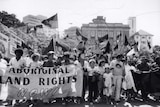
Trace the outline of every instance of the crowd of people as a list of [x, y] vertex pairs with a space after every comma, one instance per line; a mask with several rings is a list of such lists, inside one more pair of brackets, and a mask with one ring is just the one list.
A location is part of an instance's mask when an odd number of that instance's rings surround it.
[[[105, 102], [109, 104], [116, 103], [120, 102], [122, 99], [127, 100], [135, 100], [135, 98], [139, 98], [143, 101], [148, 101], [148, 95], [150, 95], [155, 92], [160, 92], [160, 87], [150, 83], [154, 83], [155, 81], [151, 81], [150, 76], [151, 78], [151, 73], [157, 73], [158, 76], [160, 72], [159, 68], [160, 66], [160, 56], [159, 52], [149, 53], [140, 53], [138, 54], [136, 53], [130, 56], [128, 56], [121, 54], [116, 55], [109, 57], [107, 55], [99, 54], [94, 55], [90, 57], [86, 57], [84, 53], [83, 52], [73, 51], [76, 53], [72, 54], [69, 52], [64, 52], [64, 55], [56, 55], [53, 51], [49, 51], [47, 55], [46, 56], [42, 56], [38, 53], [34, 53], [32, 50], [28, 50], [27, 54], [23, 55], [24, 53], [22, 49], [19, 48], [15, 50], [15, 57], [11, 58], [8, 62], [4, 59], [2, 54], [0, 52], [0, 63], [1, 75], [4, 75], [4, 68], [8, 66], [17, 67], [15, 68], [36, 67], [57, 67], [63, 65], [67, 65], [72, 64], [80, 68], [83, 72], [83, 84], [82, 97], [80, 98], [74, 98], [73, 102], [77, 103], [80, 101], [82, 102], [87, 101], [91, 103], [91, 104], [96, 103]], [[61, 99], [66, 103], [68, 101], [64, 98]], [[46, 102], [50, 102], [48, 99], [47, 101], [43, 101], [46, 103]], [[19, 101], [16, 102], [19, 103]]]

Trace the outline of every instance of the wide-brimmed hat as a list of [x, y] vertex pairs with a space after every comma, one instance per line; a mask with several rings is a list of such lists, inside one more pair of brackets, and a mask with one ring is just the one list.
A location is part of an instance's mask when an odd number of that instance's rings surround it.
[[23, 50], [20, 48], [16, 48], [18, 49], [15, 49], [14, 53], [16, 54], [17, 53], [21, 53], [22, 56], [23, 54]]

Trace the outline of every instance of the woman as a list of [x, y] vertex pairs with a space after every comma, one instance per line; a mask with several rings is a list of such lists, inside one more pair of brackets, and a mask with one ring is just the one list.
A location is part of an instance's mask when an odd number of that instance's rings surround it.
[[36, 53], [31, 56], [31, 57], [33, 61], [33, 62], [30, 63], [29, 67], [34, 68], [40, 67], [41, 65], [40, 60], [39, 62], [40, 55], [37, 53]]
[[96, 65], [96, 61], [94, 59], [90, 59], [89, 64], [88, 68], [87, 66], [88, 76], [90, 77], [88, 77], [89, 91], [89, 101], [92, 105], [94, 100], [95, 101], [98, 95], [98, 81], [97, 76], [99, 69]]

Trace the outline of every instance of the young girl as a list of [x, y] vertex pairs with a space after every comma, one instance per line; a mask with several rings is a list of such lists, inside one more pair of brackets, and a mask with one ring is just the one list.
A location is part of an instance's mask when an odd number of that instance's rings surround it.
[[112, 89], [112, 85], [113, 81], [112, 83], [113, 79], [113, 76], [111, 72], [108, 64], [106, 64], [105, 67], [105, 71], [103, 75], [104, 81], [104, 88], [103, 93], [105, 97], [106, 95], [107, 103], [111, 103], [110, 100], [111, 102]]

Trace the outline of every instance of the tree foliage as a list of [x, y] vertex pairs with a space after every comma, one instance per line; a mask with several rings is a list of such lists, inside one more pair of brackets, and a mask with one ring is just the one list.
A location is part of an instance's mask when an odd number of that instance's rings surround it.
[[22, 23], [19, 19], [17, 19], [15, 14], [9, 14], [9, 13], [5, 11], [1, 11], [0, 14], [0, 22], [8, 27], [14, 27], [14, 28], [23, 26], [26, 24]]

